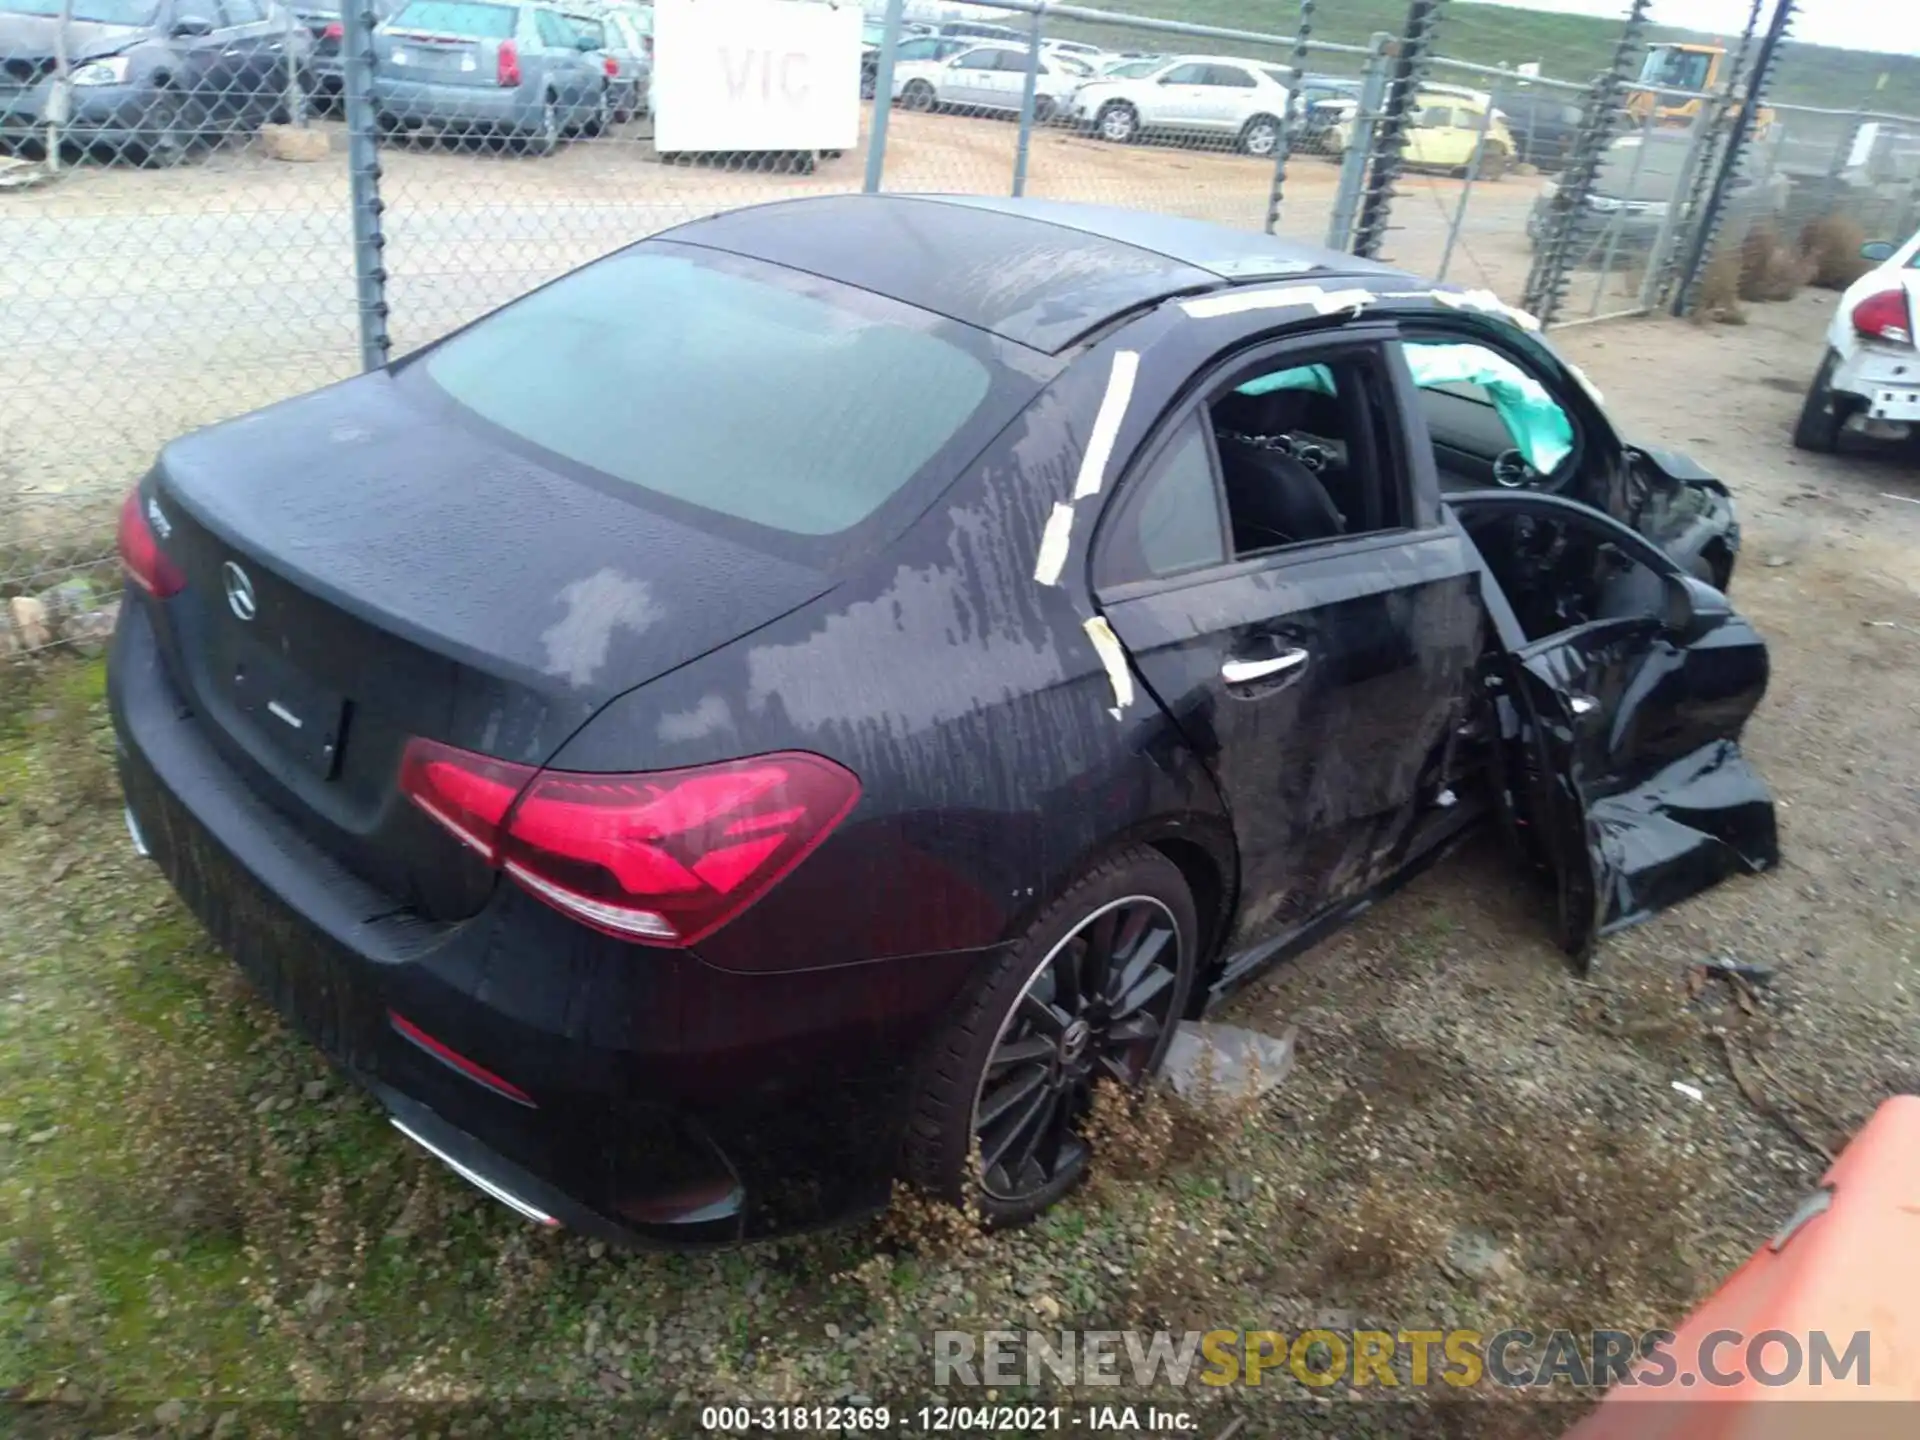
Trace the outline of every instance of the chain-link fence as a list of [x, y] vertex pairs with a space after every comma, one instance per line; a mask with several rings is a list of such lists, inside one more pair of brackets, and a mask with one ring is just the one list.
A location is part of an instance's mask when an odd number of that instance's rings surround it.
[[[114, 507], [157, 448], [173, 435], [381, 364], [596, 256], [681, 220], [745, 204], [861, 188], [1029, 195], [1175, 213], [1364, 253], [1536, 308], [1560, 323], [1670, 303], [1726, 243], [1750, 175], [1790, 197], [1775, 218], [1783, 229], [1841, 211], [1879, 239], [1911, 225], [1920, 120], [1782, 105], [1740, 130], [1766, 0], [1756, 0], [1748, 35], [1721, 48], [1721, 71], [1688, 87], [1690, 54], [1650, 38], [1646, 0], [1624, 0], [1612, 21], [1432, 0], [1306, 0], [1260, 13], [1274, 29], [1241, 29], [1251, 12], [1222, 0], [1157, 0], [1157, 15], [1008, 0], [992, 8], [903, 0], [876, 14], [810, 0], [175, 0], [0, 0], [0, 601], [0, 651], [99, 634], [111, 612]], [[800, 86], [839, 117], [792, 150], [769, 150], [734, 123]], [[801, 24], [833, 32], [826, 52], [795, 37]]]

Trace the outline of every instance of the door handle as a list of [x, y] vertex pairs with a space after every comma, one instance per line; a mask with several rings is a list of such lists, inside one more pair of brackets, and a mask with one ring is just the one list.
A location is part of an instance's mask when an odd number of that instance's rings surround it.
[[1254, 660], [1231, 660], [1222, 665], [1221, 675], [1227, 684], [1245, 684], [1296, 669], [1304, 665], [1310, 657], [1305, 649], [1297, 648], [1273, 657]]

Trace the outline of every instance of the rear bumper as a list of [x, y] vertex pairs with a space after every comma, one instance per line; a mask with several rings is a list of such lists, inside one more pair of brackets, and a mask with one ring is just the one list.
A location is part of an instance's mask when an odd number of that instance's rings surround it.
[[540, 97], [527, 93], [528, 86], [509, 88], [396, 79], [383, 74], [376, 76], [372, 91], [375, 108], [381, 115], [404, 123], [485, 127], [533, 132], [540, 128], [542, 111]]
[[[685, 953], [628, 946], [584, 930], [505, 884], [479, 916], [452, 924], [429, 921], [340, 867], [246, 786], [214, 748], [167, 675], [144, 599], [127, 597], [109, 665], [109, 695], [127, 804], [142, 841], [183, 900], [274, 1008], [381, 1102], [404, 1132], [518, 1210], [623, 1243], [692, 1247], [795, 1232], [879, 1206], [888, 1194], [914, 1055], [979, 956], [940, 956], [798, 974], [746, 976], [720, 971]], [[507, 1084], [520, 1098], [489, 1087], [404, 1032], [396, 1017]]]
[[1831, 389], [1859, 397], [1858, 414], [1865, 418], [1907, 423], [1920, 423], [1920, 360], [1912, 350], [1892, 351], [1861, 344], [1842, 356], [1830, 382]]

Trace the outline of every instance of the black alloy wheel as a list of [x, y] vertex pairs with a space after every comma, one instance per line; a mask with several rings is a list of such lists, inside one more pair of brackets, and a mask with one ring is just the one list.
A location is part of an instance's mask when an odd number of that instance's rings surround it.
[[980, 1156], [981, 1185], [990, 1199], [1018, 1206], [1076, 1177], [1088, 1157], [1075, 1127], [1091, 1107], [1093, 1086], [1107, 1080], [1131, 1089], [1146, 1079], [1163, 1037], [1178, 1018], [1170, 1012], [1180, 977], [1181, 945], [1177, 923], [1167, 906], [1151, 896], [1135, 895], [1117, 900], [1090, 915], [1052, 949], [1033, 973], [995, 1040], [975, 1098], [973, 1126]]

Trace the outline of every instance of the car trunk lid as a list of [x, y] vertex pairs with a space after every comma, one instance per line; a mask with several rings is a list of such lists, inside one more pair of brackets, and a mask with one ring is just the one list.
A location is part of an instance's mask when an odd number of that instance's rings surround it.
[[824, 573], [660, 515], [632, 498], [502, 442], [492, 430], [377, 373], [196, 434], [168, 446], [147, 486], [146, 511], [162, 546], [187, 577], [185, 590], [155, 607], [169, 666], [179, 687], [241, 776], [357, 874], [435, 918], [457, 919], [483, 906], [495, 880], [492, 869], [403, 801], [396, 784], [405, 741], [418, 735], [518, 763], [539, 766], [606, 701], [802, 605], [829, 587]]
[[518, 28], [518, 7], [475, 0], [410, 0], [382, 30], [376, 53], [377, 63], [398, 76], [454, 85], [496, 86], [507, 82], [504, 76], [511, 73], [517, 82], [517, 55], [502, 65], [501, 46], [512, 42]]

